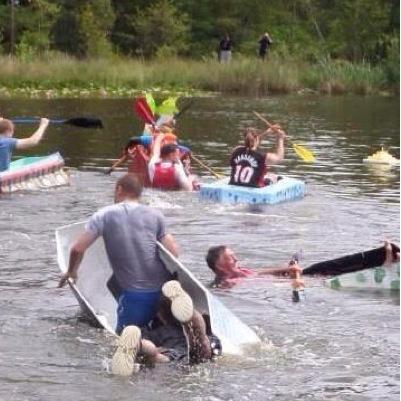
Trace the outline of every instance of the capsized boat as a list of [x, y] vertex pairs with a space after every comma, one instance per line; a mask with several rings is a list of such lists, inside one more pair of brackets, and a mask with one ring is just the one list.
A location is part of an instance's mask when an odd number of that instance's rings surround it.
[[375, 289], [396, 291], [400, 291], [400, 262], [384, 266], [380, 266], [351, 273], [346, 273], [323, 281], [325, 285], [333, 289], [349, 288], [352, 289]]
[[[251, 344], [257, 344], [261, 341], [256, 333], [225, 307], [221, 301], [209, 292], [188, 269], [159, 243], [159, 254], [167, 269], [173, 274], [177, 274], [178, 279], [185, 290], [191, 295], [195, 307], [205, 318], [209, 332], [213, 333], [221, 342], [223, 354], [240, 355], [243, 351], [243, 346]], [[111, 284], [112, 272], [106, 253], [103, 238], [98, 238], [95, 242], [86, 252], [80, 266], [78, 278], [76, 283], [69, 283], [72, 290], [83, 310], [96, 320], [108, 331], [114, 334], [117, 321], [116, 309], [117, 305]], [[77, 223], [56, 229], [57, 256], [59, 266], [62, 272], [66, 272], [68, 267], [69, 251], [74, 240], [84, 230], [84, 223]]]
[[36, 157], [25, 157], [11, 162], [9, 169], [0, 173], [0, 193], [10, 193], [23, 190], [35, 190], [52, 187], [66, 185], [69, 183], [69, 176], [64, 170], [64, 160], [58, 152], [48, 156]]
[[[325, 285], [333, 289], [348, 288], [376, 289], [399, 290], [400, 271], [399, 262], [395, 262], [390, 264], [384, 264], [386, 259], [386, 251], [384, 246], [363, 252], [356, 253], [338, 258], [314, 264], [308, 267], [303, 270], [303, 275], [327, 275], [332, 277], [324, 281]], [[396, 254], [400, 252], [399, 246], [391, 244], [394, 260], [396, 260]]]
[[306, 186], [304, 182], [298, 179], [283, 176], [280, 180], [273, 184], [263, 187], [258, 188], [239, 186], [229, 184], [229, 178], [221, 179], [211, 183], [202, 183], [200, 187], [199, 196], [201, 200], [225, 203], [226, 204], [249, 204], [253, 205], [260, 204], [275, 204], [286, 201], [302, 198], [306, 193]]
[[381, 150], [376, 152], [372, 155], [367, 157], [368, 158], [363, 159], [363, 162], [367, 163], [378, 164], [382, 164], [399, 166], [400, 164], [400, 160], [391, 155], [390, 153], [382, 148]]

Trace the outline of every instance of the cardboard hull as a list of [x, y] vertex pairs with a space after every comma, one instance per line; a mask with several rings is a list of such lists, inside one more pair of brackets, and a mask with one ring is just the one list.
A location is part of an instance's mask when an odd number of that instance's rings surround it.
[[[168, 270], [172, 273], [176, 273], [183, 288], [191, 295], [196, 309], [207, 317], [210, 331], [221, 340], [223, 354], [240, 355], [243, 351], [243, 345], [256, 344], [261, 341], [254, 331], [241, 321], [198, 281], [194, 275], [159, 243], [160, 256]], [[117, 320], [116, 312], [117, 304], [111, 290], [107, 284], [113, 274], [105, 250], [103, 239], [99, 238], [86, 252], [81, 264], [77, 281], [70, 284], [75, 296], [85, 311], [90, 313], [105, 329], [114, 334]], [[69, 251], [73, 242], [84, 229], [84, 223], [77, 223], [56, 229], [56, 235], [58, 262], [61, 272], [66, 272], [68, 267]]]

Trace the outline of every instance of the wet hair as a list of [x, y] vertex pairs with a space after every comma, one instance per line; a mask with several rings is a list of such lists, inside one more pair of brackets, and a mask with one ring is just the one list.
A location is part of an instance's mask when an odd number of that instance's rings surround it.
[[257, 142], [260, 138], [260, 133], [256, 130], [252, 128], [247, 128], [244, 134], [244, 138], [245, 146], [248, 150], [250, 150], [255, 146], [256, 140]]
[[141, 183], [135, 175], [131, 173], [128, 173], [123, 176], [118, 180], [116, 184], [116, 188], [121, 187], [124, 192], [135, 197], [135, 198], [139, 198], [141, 196], [142, 190], [142, 185]]
[[175, 144], [170, 144], [172, 143], [168, 144], [167, 144], [162, 147], [160, 153], [161, 158], [163, 158], [175, 152], [178, 148], [179, 147]]
[[216, 268], [216, 263], [219, 258], [224, 251], [228, 248], [224, 245], [219, 245], [221, 246], [210, 247], [208, 251], [205, 259], [210, 269], [215, 272]]
[[7, 119], [0, 119], [0, 135], [4, 134], [9, 131], [11, 131], [11, 133], [14, 129], [14, 125], [12, 121]]

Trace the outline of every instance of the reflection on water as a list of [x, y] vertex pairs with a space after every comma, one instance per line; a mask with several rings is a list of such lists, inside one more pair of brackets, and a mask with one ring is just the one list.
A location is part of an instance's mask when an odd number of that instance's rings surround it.
[[[44, 154], [58, 149], [72, 168], [71, 186], [35, 193], [17, 194], [0, 198], [0, 360], [0, 399], [81, 400], [132, 400], [135, 396], [145, 400], [302, 400], [399, 400], [399, 296], [373, 292], [333, 291], [323, 287], [319, 278], [307, 278], [304, 303], [292, 304], [290, 283], [276, 279], [250, 280], [229, 291], [216, 290], [216, 294], [242, 319], [252, 326], [265, 341], [263, 348], [252, 349], [241, 359], [223, 358], [218, 362], [189, 369], [164, 366], [142, 372], [136, 377], [126, 379], [111, 377], [103, 367], [112, 350], [112, 340], [105, 332], [89, 327], [76, 319], [77, 303], [69, 291], [56, 289], [58, 274], [55, 251], [54, 231], [56, 227], [87, 218], [94, 210], [110, 202], [117, 174], [105, 176], [101, 169], [110, 166], [127, 138], [140, 132], [140, 123], [132, 116], [130, 100], [62, 100], [58, 101], [14, 100], [10, 102], [0, 101], [3, 115], [43, 115], [67, 117], [93, 115], [102, 118], [106, 127], [104, 131], [85, 130], [64, 126], [51, 127], [43, 144], [28, 154]], [[256, 268], [289, 260], [294, 252], [303, 250], [303, 265], [375, 247], [386, 237], [399, 243], [399, 168], [366, 165], [361, 160], [383, 146], [399, 158], [399, 107], [397, 99], [345, 97], [332, 98], [284, 96], [265, 99], [219, 98], [196, 99], [194, 106], [179, 121], [180, 137], [209, 166], [221, 173], [227, 173], [227, 154], [239, 139], [239, 129], [250, 124], [261, 126], [252, 116], [252, 110], [263, 112], [270, 120], [282, 122], [294, 141], [311, 149], [319, 160], [312, 165], [300, 161], [289, 146], [285, 162], [276, 168], [277, 172], [304, 179], [307, 183], [308, 195], [302, 200], [253, 210], [241, 205], [227, 206], [199, 202], [195, 194], [145, 191], [143, 201], [163, 211], [180, 245], [182, 261], [206, 284], [212, 277], [204, 261], [205, 252], [211, 245], [226, 244], [234, 249], [244, 265]], [[203, 180], [214, 179], [195, 167]], [[33, 127], [19, 127], [22, 133], [31, 131]]]

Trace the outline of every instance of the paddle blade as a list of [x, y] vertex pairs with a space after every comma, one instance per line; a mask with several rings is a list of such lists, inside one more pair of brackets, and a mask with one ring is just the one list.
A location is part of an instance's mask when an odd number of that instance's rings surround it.
[[155, 115], [157, 108], [157, 107], [154, 99], [151, 93], [146, 93], [145, 96], [146, 101], [153, 115], [154, 113]]
[[[82, 128], [103, 128], [103, 122], [98, 118], [80, 117], [76, 117], [67, 120], [63, 119], [50, 119], [50, 124], [65, 124], [74, 126]], [[18, 117], [11, 120], [16, 124], [35, 124], [40, 122], [40, 118], [36, 117], [27, 117], [29, 118], [24, 117], [22, 118]]]
[[152, 112], [148, 104], [147, 103], [145, 98], [141, 97], [142, 98], [137, 98], [134, 103], [134, 110], [138, 117], [143, 121], [148, 124], [155, 125], [154, 117]]
[[97, 118], [75, 117], [77, 118], [72, 118], [64, 121], [63, 124], [73, 125], [74, 126], [84, 128], [103, 128], [103, 124], [101, 120]]
[[165, 100], [162, 103], [157, 109], [158, 114], [163, 115], [172, 115], [178, 112], [178, 110], [176, 104], [177, 98], [175, 97], [170, 97]]
[[296, 154], [303, 160], [307, 162], [314, 162], [315, 160], [315, 158], [312, 152], [308, 149], [303, 146], [293, 143], [292, 146]]

